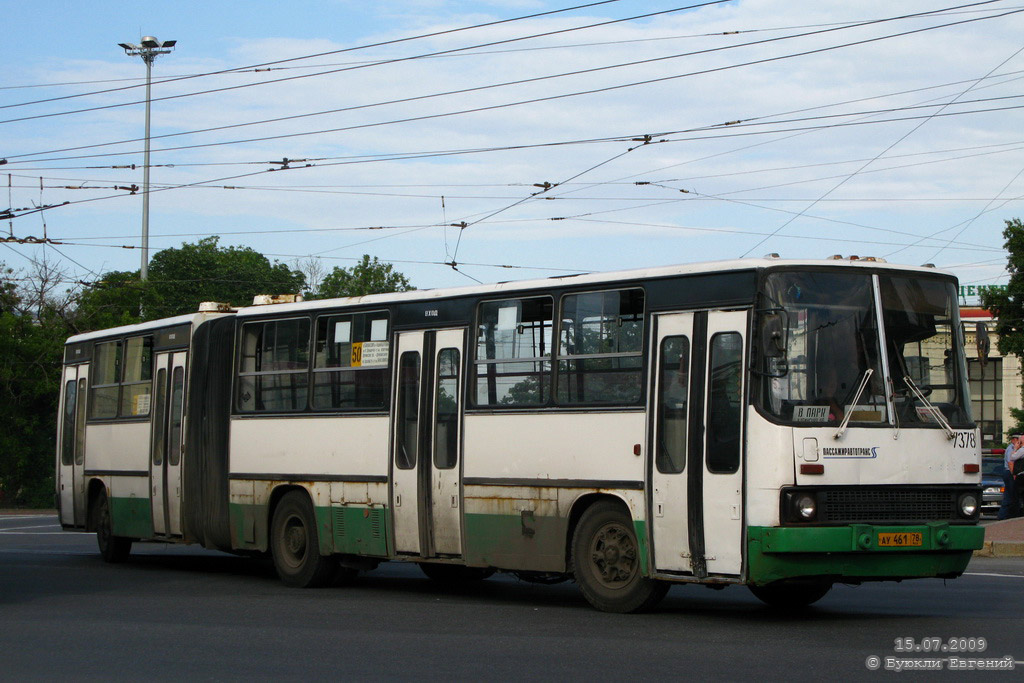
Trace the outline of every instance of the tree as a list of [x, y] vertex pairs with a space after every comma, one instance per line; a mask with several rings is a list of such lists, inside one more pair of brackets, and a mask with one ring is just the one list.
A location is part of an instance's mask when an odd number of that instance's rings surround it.
[[248, 247], [218, 247], [219, 236], [210, 236], [192, 244], [185, 243], [178, 249], [165, 249], [154, 255], [149, 266], [149, 277], [144, 292], [144, 314], [147, 319], [166, 317], [197, 311], [199, 302], [217, 301], [239, 306], [250, 305], [256, 294], [300, 294], [305, 284], [303, 275], [280, 262], [271, 263], [265, 256]]
[[111, 271], [103, 275], [100, 279], [86, 286], [78, 293], [73, 325], [76, 331], [81, 332], [114, 327], [140, 322], [144, 319], [141, 314], [147, 283], [139, 281], [139, 271]]
[[0, 432], [0, 505], [23, 505], [33, 507], [49, 507], [53, 505], [54, 486], [53, 477], [57, 399], [59, 391], [63, 342], [68, 333], [65, 317], [67, 300], [53, 291], [54, 271], [47, 263], [39, 261], [26, 279], [0, 263], [0, 403], [4, 408], [4, 427]]
[[[981, 306], [990, 311], [996, 319], [995, 330], [998, 341], [997, 346], [1001, 354], [1006, 355], [1012, 354], [1024, 360], [1024, 225], [1019, 218], [1005, 221], [1006, 227], [1003, 232], [1004, 246], [1007, 251], [1007, 271], [1010, 275], [1009, 284], [1005, 290], [990, 288], [981, 290], [980, 298]], [[1010, 409], [1016, 424], [1007, 426], [1007, 434], [1024, 432], [1024, 410]]]
[[395, 270], [392, 264], [382, 262], [377, 258], [364, 254], [359, 262], [351, 268], [336, 267], [322, 279], [318, 292], [311, 293], [309, 297], [315, 299], [362, 296], [372, 294], [409, 291], [415, 289], [403, 274]]

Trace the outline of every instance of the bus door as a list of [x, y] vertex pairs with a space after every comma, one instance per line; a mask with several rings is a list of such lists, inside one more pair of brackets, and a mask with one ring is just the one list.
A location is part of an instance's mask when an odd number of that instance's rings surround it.
[[741, 445], [742, 438], [744, 346], [747, 312], [701, 312], [657, 315], [652, 349], [654, 358], [651, 406], [650, 527], [656, 572], [687, 573], [702, 579], [710, 574], [736, 577], [741, 573], [743, 532]]
[[431, 557], [460, 556], [462, 552], [461, 531], [461, 489], [460, 466], [462, 413], [464, 389], [461, 376], [465, 329], [398, 333], [396, 372], [394, 383], [391, 476], [395, 547], [397, 553]]
[[85, 447], [85, 425], [88, 365], [67, 366], [64, 370], [64, 378], [61, 400], [61, 429], [59, 449], [59, 472], [60, 522], [65, 525], [74, 526], [85, 526], [85, 515], [84, 467]]
[[151, 413], [152, 433], [150, 467], [151, 498], [153, 526], [155, 534], [172, 536], [181, 535], [181, 468], [186, 352], [158, 353], [154, 363], [155, 374], [153, 403]]

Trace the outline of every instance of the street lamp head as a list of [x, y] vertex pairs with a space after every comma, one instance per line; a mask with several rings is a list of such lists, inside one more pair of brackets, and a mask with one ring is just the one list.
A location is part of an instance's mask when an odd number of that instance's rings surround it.
[[137, 45], [132, 43], [119, 43], [118, 45], [125, 50], [126, 54], [130, 56], [140, 56], [147, 64], [151, 64], [158, 55], [170, 53], [176, 44], [176, 40], [163, 41], [163, 42], [152, 36], [146, 36], [141, 39], [141, 44]]

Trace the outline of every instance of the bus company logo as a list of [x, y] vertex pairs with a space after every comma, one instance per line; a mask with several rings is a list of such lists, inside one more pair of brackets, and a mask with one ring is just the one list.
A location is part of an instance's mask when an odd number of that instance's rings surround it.
[[822, 448], [822, 457], [829, 458], [855, 458], [872, 459], [877, 458], [877, 452], [879, 447], [826, 447]]

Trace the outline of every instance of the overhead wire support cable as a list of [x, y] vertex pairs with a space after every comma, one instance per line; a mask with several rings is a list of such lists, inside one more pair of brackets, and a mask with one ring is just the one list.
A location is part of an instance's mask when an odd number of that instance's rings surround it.
[[[278, 60], [239, 67], [164, 79], [160, 83], [188, 80], [210, 76], [228, 74], [246, 70], [326, 56], [397, 44], [511, 23], [603, 5], [616, 3], [623, 0], [601, 0], [593, 2], [506, 19], [449, 29], [384, 41]], [[0, 109], [4, 109], [45, 103], [92, 95], [104, 94], [144, 87], [144, 83], [135, 85], [27, 102], [7, 105], [0, 105]], [[732, 0], [719, 0], [723, 2]]]
[[[155, 98], [151, 101], [163, 101], [256, 87], [373, 67], [423, 59], [497, 45], [543, 37], [579, 30], [583, 30], [670, 13], [685, 11], [705, 6], [731, 2], [735, 0], [707, 0], [706, 2], [591, 24], [474, 45], [411, 56], [388, 59], [323, 71], [311, 74], [304, 74], [271, 79], [254, 83], [241, 84]], [[37, 115], [0, 120], [1, 124], [113, 109], [144, 103], [146, 100], [140, 100]], [[16, 105], [0, 106], [1, 110]]]
[[[789, 35], [706, 49], [623, 63], [535, 77], [423, 95], [339, 108], [253, 121], [164, 134], [152, 137], [152, 139], [164, 139], [267, 124], [331, 114], [362, 110], [375, 107], [406, 103], [454, 95], [459, 95], [493, 89], [597, 72], [701, 55], [805, 37], [877, 24], [931, 15], [945, 10], [933, 11], [865, 21], [860, 23], [848, 24], [833, 28]], [[78, 146], [12, 156], [11, 158], [20, 158], [88, 149], [93, 149], [143, 141], [140, 137], [109, 142]], [[235, 144], [323, 133], [337, 132], [359, 128], [363, 126], [352, 127], [257, 138], [237, 141], [210, 143], [211, 146], [227, 144]], [[174, 151], [182, 149], [193, 149], [207, 145], [191, 145], [189, 146], [164, 148], [160, 151]], [[706, 73], [702, 71], [669, 78], [675, 78]], [[493, 108], [523, 104], [518, 102], [499, 106]], [[0, 122], [1, 124], [24, 119], [12, 119]], [[157, 101], [182, 96], [171, 96], [167, 98], [156, 98]], [[399, 122], [421, 120], [418, 118], [397, 121]], [[124, 152], [111, 155], [116, 156], [133, 153]], [[622, 87], [631, 87], [633, 83], [611, 88]], [[629, 21], [638, 17], [631, 17], [620, 21]], [[540, 100], [529, 100], [523, 103], [532, 103]], [[652, 81], [643, 81], [639, 84], [645, 84]], [[586, 91], [582, 94], [601, 91]], [[452, 115], [441, 114], [434, 117]], [[65, 157], [69, 158], [87, 158], [85, 157]], [[370, 125], [385, 125], [383, 124], [366, 124]], [[1001, 0], [987, 0], [992, 2]], [[666, 11], [680, 11], [676, 9]], [[572, 96], [572, 94], [558, 97]]]
[[[317, 130], [216, 142], [166, 147], [153, 151], [162, 152], [177, 151], [302, 137], [331, 133], [344, 132], [382, 126], [429, 120], [482, 112], [596, 94], [713, 73], [827, 52], [940, 29], [1022, 13], [1024, 9], [1018, 9], [987, 17], [967, 19], [915, 29], [793, 53], [694, 71], [685, 73], [578, 91], [453, 111]], [[30, 160], [36, 163], [42, 161], [57, 161], [138, 154], [137, 150], [131, 151], [57, 157], [41, 160]], [[7, 159], [23, 158], [74, 150], [121, 144], [116, 142], [8, 156]], [[919, 16], [914, 14], [880, 20], [875, 23]], [[658, 133], [664, 135], [674, 133]]]

